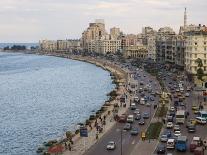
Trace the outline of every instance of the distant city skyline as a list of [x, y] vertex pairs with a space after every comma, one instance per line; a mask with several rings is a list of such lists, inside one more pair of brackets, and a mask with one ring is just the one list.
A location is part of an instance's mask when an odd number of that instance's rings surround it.
[[143, 26], [150, 26], [157, 30], [161, 27], [168, 26], [172, 27], [177, 33], [180, 26], [183, 25], [184, 13], [184, 8], [187, 7], [188, 23], [186, 24], [206, 24], [206, 11], [207, 5], [206, 0], [132, 0], [90, 0], [89, 2], [84, 0], [0, 0], [0, 16], [1, 20], [0, 29], [0, 42], [37, 42], [42, 39], [64, 39], [68, 38], [76, 39], [80, 38], [82, 33], [90, 22], [94, 22], [95, 19], [104, 19], [108, 33], [110, 27], [118, 27], [125, 33], [129, 34], [131, 33], [136, 34], [141, 32]]

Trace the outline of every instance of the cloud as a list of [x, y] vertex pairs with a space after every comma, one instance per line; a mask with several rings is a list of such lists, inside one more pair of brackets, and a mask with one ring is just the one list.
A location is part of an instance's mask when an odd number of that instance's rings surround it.
[[184, 7], [188, 7], [188, 16], [189, 22], [197, 24], [199, 23], [206, 24], [205, 18], [207, 4], [205, 0], [131, 0], [56, 0], [0, 0], [0, 17], [1, 21], [0, 30], [0, 41], [4, 42], [11, 41], [25, 42], [37, 41], [44, 38], [53, 39], [78, 38], [81, 37], [81, 33], [87, 28], [89, 22], [93, 22], [97, 18], [101, 18], [105, 19], [107, 28], [108, 29], [113, 26], [119, 27], [126, 33], [140, 33], [143, 26], [151, 26], [157, 29], [163, 26], [170, 26], [177, 30], [183, 22], [183, 17]]

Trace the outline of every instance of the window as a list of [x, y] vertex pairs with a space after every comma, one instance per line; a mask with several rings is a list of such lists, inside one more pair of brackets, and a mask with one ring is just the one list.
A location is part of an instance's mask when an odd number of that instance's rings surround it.
[[204, 58], [206, 58], [206, 54], [204, 54]]
[[206, 64], [206, 60], [204, 60], [204, 64]]
[[207, 49], [206, 47], [204, 47], [204, 51], [206, 51]]
[[206, 42], [204, 42], [204, 45], [206, 45]]
[[195, 42], [195, 45], [197, 45], [197, 42]]
[[195, 47], [195, 51], [197, 51], [197, 47]]
[[195, 58], [197, 58], [197, 54], [195, 54]]

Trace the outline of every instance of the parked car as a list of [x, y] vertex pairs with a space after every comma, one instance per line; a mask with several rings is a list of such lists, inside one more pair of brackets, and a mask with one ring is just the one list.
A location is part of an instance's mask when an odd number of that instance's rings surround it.
[[157, 151], [156, 150], [157, 154], [165, 154], [166, 150], [166, 149], [165, 145], [161, 144], [159, 146], [158, 144]]
[[106, 145], [107, 150], [114, 150], [116, 147], [116, 145], [114, 141], [110, 141], [109, 143], [108, 141], [107, 147]]

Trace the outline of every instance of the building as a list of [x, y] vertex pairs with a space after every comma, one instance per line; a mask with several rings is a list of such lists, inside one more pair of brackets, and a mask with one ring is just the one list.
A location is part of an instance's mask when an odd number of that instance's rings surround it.
[[95, 48], [95, 46], [96, 40], [100, 40], [105, 34], [106, 36], [105, 23], [104, 25], [104, 20], [99, 19], [94, 22], [96, 23], [90, 23], [88, 28], [82, 33], [81, 44], [82, 47], [84, 51], [89, 52], [94, 52]]
[[176, 49], [175, 50], [176, 44], [176, 35], [172, 28], [168, 27], [164, 27], [159, 29], [156, 38], [156, 61], [160, 63], [167, 63], [165, 62], [171, 63], [175, 63], [175, 59]]
[[147, 58], [148, 54], [148, 52], [146, 46], [140, 45], [136, 45], [134, 46], [130, 46], [124, 49], [124, 57], [127, 58], [139, 59], [143, 59]]
[[40, 49], [44, 52], [68, 52], [77, 51], [81, 50], [80, 44], [80, 40], [56, 40], [58, 41], [50, 40], [44, 40], [40, 41]]
[[120, 28], [118, 28], [114, 27], [110, 29], [110, 35], [114, 38], [118, 39], [119, 38], [121, 33]]
[[147, 41], [147, 46], [148, 54], [147, 58], [149, 59], [153, 59], [151, 60], [156, 61], [156, 36], [154, 35], [150, 35], [152, 36], [148, 36]]
[[40, 46], [40, 50], [43, 52], [53, 52], [57, 50], [57, 41], [51, 40], [43, 40], [39, 42]]
[[207, 72], [207, 30], [206, 26], [203, 26], [199, 25], [197, 29], [198, 29], [197, 31], [193, 30], [193, 31], [184, 32], [185, 37], [185, 53], [184, 57], [185, 61], [185, 68], [188, 73], [195, 74], [197, 73], [198, 65], [196, 62], [196, 61], [199, 57], [202, 61], [203, 65], [203, 69], [206, 74]]

